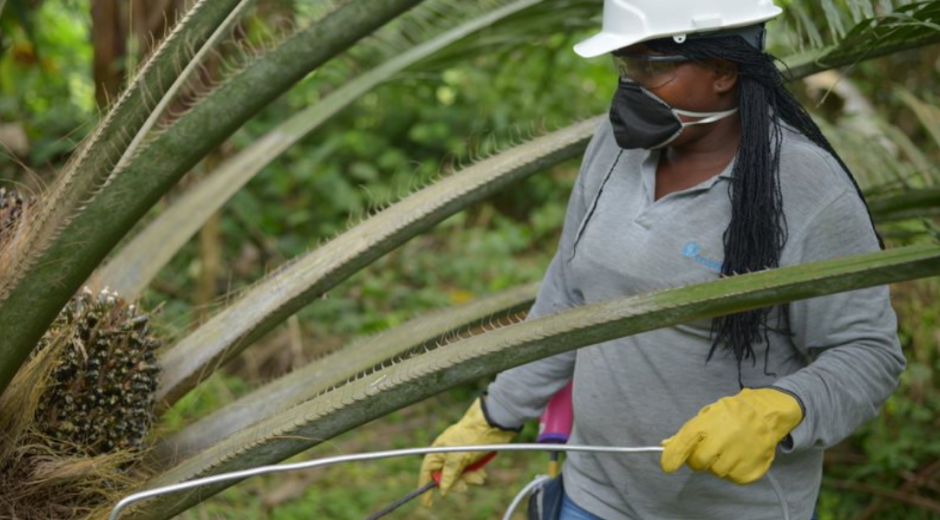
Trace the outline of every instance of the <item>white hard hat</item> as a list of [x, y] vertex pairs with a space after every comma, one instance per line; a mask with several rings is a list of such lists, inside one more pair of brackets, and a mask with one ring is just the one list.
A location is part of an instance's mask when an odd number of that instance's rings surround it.
[[575, 45], [573, 50], [582, 57], [590, 58], [641, 42], [671, 36], [681, 42], [689, 34], [718, 31], [759, 24], [782, 14], [782, 9], [773, 4], [773, 0], [604, 0], [603, 13], [603, 26], [601, 32]]

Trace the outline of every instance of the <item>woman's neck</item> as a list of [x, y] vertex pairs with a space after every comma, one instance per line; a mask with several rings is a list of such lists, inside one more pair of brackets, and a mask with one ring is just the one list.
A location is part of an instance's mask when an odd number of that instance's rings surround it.
[[707, 128], [708, 131], [696, 139], [680, 145], [667, 147], [662, 155], [664, 161], [671, 164], [697, 166], [707, 166], [721, 163], [722, 167], [715, 174], [720, 173], [736, 154], [740, 145], [742, 128], [739, 117], [730, 117], [717, 122]]
[[741, 126], [739, 118], [733, 117], [715, 123], [704, 135], [690, 142], [677, 146], [671, 146], [664, 149], [657, 168], [655, 196], [657, 200], [671, 193], [687, 189], [721, 173], [735, 157], [741, 141]]

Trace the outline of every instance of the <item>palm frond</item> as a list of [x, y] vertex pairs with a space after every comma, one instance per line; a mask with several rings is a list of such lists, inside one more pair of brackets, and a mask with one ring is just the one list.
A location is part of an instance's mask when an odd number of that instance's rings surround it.
[[836, 44], [826, 47], [802, 53], [785, 60], [792, 76], [801, 77], [817, 71], [857, 64], [862, 61], [883, 56], [904, 50], [928, 46], [940, 42], [940, 23], [935, 21], [940, 19], [940, 1], [929, 1], [905, 5], [886, 15], [867, 19], [856, 25]]
[[536, 283], [512, 289], [453, 309], [447, 309], [419, 317], [379, 334], [358, 340], [326, 356], [258, 388], [241, 398], [223, 407], [162, 442], [154, 448], [154, 458], [162, 467], [166, 467], [220, 442], [234, 433], [352, 380], [398, 362], [402, 359], [440, 346], [466, 336], [503, 326], [519, 319], [532, 304], [538, 288]]
[[912, 3], [911, 0], [879, 0], [875, 2], [871, 0], [790, 0], [779, 2], [784, 9], [784, 14], [776, 27], [784, 29], [774, 38], [784, 42], [784, 46], [794, 52], [817, 48], [834, 44], [846, 37], [852, 28], [866, 20], [889, 15], [901, 8]]

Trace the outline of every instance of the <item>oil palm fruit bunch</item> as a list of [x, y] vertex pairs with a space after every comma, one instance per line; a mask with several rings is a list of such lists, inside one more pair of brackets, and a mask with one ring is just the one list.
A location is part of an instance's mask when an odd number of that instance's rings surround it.
[[36, 410], [36, 424], [46, 438], [77, 455], [92, 456], [122, 450], [136, 450], [141, 448], [154, 418], [154, 393], [157, 387], [159, 371], [155, 354], [160, 343], [151, 333], [148, 326], [148, 316], [106, 289], [96, 294], [86, 288], [74, 297], [60, 314], [39, 346], [40, 351], [56, 338], [58, 350], [47, 386]]
[[26, 200], [15, 190], [0, 187], [0, 237], [2, 237], [5, 231], [11, 228], [14, 224], [21, 216], [26, 205]]

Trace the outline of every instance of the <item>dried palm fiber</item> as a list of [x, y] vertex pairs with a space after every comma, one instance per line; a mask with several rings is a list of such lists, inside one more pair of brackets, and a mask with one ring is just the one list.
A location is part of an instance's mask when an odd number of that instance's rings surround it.
[[[160, 344], [148, 329], [148, 317], [107, 289], [97, 294], [85, 289], [73, 298], [53, 323], [47, 337], [61, 337], [62, 345], [51, 372], [47, 387], [36, 411], [35, 423], [40, 433], [59, 443], [70, 454], [92, 456], [122, 450], [136, 450], [142, 447], [154, 418], [154, 395], [157, 385], [158, 370], [155, 353]], [[40, 341], [39, 350], [44, 349], [47, 339]]]
[[134, 456], [126, 451], [91, 457], [65, 457], [52, 453], [42, 454], [37, 446], [26, 446], [17, 451], [27, 453], [17, 458], [0, 473], [0, 518], [48, 520], [87, 520], [104, 518], [103, 511], [129, 493], [140, 479], [124, 469]]

